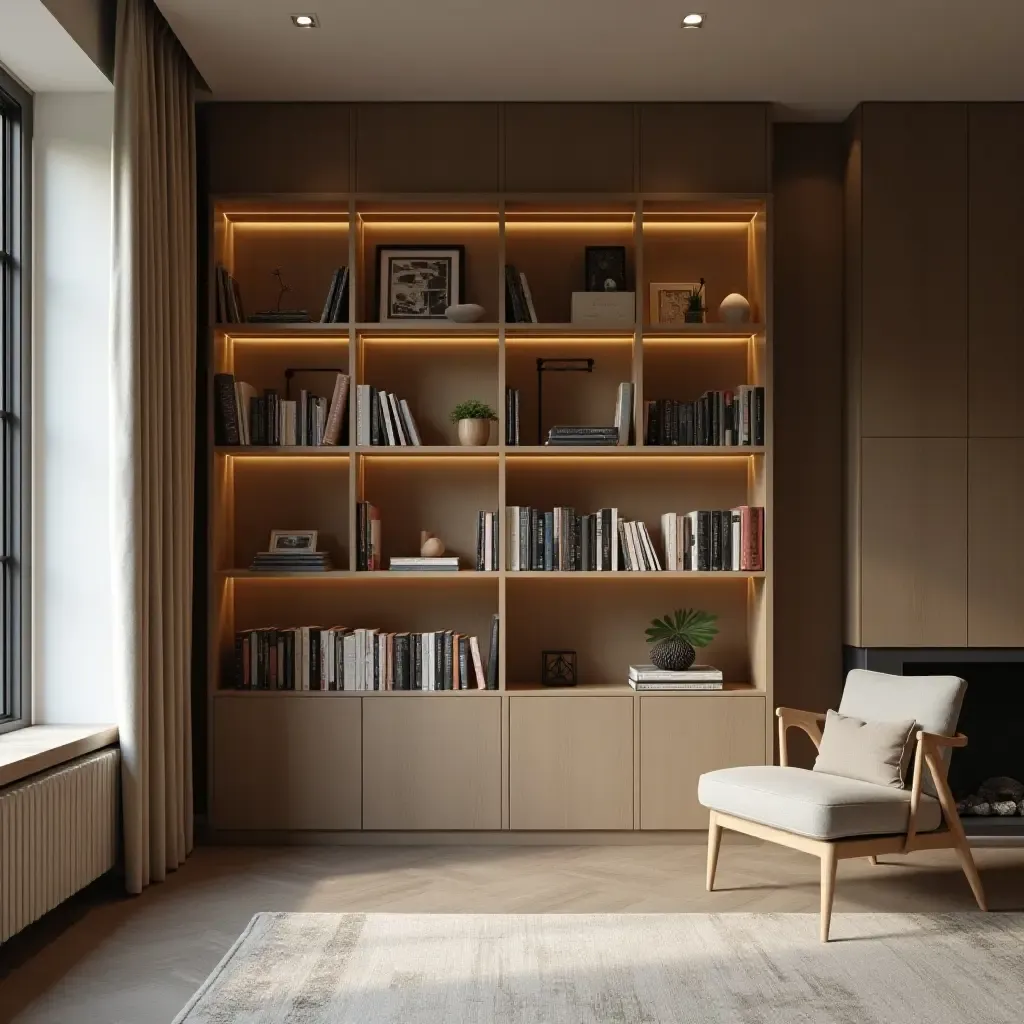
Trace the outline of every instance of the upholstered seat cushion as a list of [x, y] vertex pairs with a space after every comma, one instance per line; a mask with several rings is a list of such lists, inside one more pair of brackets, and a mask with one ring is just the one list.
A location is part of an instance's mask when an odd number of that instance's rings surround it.
[[[753, 766], [724, 769], [701, 775], [698, 786], [698, 800], [705, 807], [751, 821], [817, 839], [830, 839], [906, 832], [909, 817], [910, 791], [792, 767]], [[941, 811], [935, 798], [922, 795], [918, 818], [918, 831], [932, 831], [941, 824]]]

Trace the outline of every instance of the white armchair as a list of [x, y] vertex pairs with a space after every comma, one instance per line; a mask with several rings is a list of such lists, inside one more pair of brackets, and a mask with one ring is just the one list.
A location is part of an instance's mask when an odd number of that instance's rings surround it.
[[698, 783], [698, 800], [710, 810], [707, 875], [707, 891], [713, 890], [723, 827], [818, 856], [821, 862], [820, 941], [828, 942], [837, 861], [854, 857], [868, 857], [875, 864], [878, 854], [904, 854], [926, 849], [955, 849], [980, 910], [987, 910], [983, 889], [946, 778], [950, 749], [967, 745], [966, 737], [955, 732], [966, 683], [952, 676], [904, 677], [854, 669], [848, 677], [838, 713], [868, 721], [884, 722], [914, 719], [918, 726], [911, 787], [901, 789], [788, 766], [787, 731], [791, 726], [803, 730], [819, 748], [825, 716], [786, 708], [778, 708], [780, 765], [731, 768], [702, 775]]

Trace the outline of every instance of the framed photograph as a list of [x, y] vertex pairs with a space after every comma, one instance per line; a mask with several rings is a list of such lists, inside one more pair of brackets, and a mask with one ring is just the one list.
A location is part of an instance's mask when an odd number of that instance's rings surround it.
[[388, 246], [379, 245], [377, 249], [378, 274], [377, 279], [378, 315], [380, 322], [437, 319], [443, 319], [446, 307], [462, 302], [464, 277], [464, 247], [416, 245]]
[[590, 292], [613, 291], [627, 291], [626, 270], [626, 248], [622, 246], [587, 246], [585, 250], [585, 290]]
[[317, 547], [318, 530], [272, 530], [270, 539], [269, 552], [315, 552]]
[[[688, 320], [690, 297], [699, 292], [701, 286], [699, 282], [689, 282], [687, 283], [651, 283], [650, 288], [651, 322], [655, 324], [681, 324], [694, 321], [691, 315]], [[703, 322], [701, 317], [697, 322]]]

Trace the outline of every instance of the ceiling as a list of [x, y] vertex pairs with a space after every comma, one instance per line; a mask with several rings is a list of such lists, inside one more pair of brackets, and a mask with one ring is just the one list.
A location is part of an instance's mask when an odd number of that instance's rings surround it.
[[[156, 0], [218, 99], [265, 100], [636, 100], [774, 101], [783, 117], [841, 117], [861, 100], [1024, 100], [1024, 4], [1017, 0], [626, 0]], [[311, 31], [293, 28], [289, 14], [316, 12], [322, 27]], [[680, 30], [681, 17], [693, 9], [708, 14], [704, 29]]]

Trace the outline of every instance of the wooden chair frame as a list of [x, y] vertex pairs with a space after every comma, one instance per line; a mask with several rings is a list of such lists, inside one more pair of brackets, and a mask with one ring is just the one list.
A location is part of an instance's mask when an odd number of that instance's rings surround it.
[[[946, 778], [947, 766], [941, 755], [943, 747], [960, 748], [966, 746], [967, 738], [962, 734], [947, 736], [918, 731], [916, 735], [916, 749], [908, 825], [905, 833], [831, 840], [819, 840], [712, 810], [710, 814], [707, 867], [707, 891], [713, 891], [722, 832], [726, 828], [817, 856], [821, 861], [820, 890], [820, 940], [828, 942], [838, 860], [867, 856], [874, 865], [879, 854], [906, 854], [921, 850], [955, 849], [980, 911], [988, 910], [980, 878]], [[781, 767], [788, 765], [787, 730], [792, 727], [802, 729], [819, 749], [825, 715], [781, 707], [777, 711]], [[918, 814], [922, 792], [923, 769], [927, 764], [945, 822], [945, 828], [924, 833], [917, 833]]]

